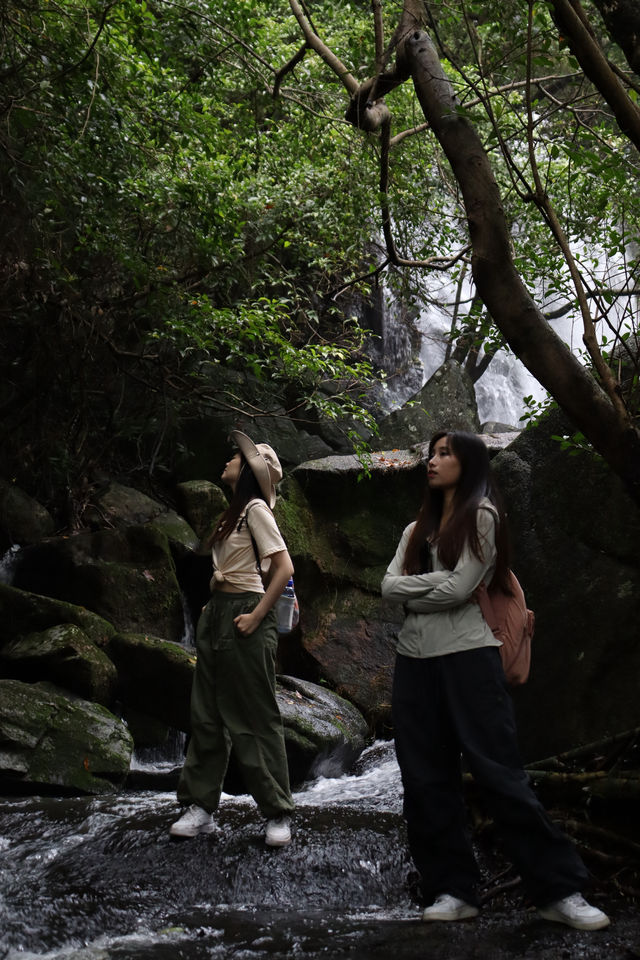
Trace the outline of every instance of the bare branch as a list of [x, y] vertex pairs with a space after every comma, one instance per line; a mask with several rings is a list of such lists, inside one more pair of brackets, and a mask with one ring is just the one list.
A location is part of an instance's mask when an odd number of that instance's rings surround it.
[[571, 49], [583, 68], [585, 73], [600, 92], [612, 109], [620, 128], [640, 151], [640, 111], [629, 97], [609, 65], [591, 29], [587, 18], [578, 0], [552, 0], [558, 25], [567, 39]]
[[[598, 342], [583, 283], [567, 237], [563, 229], [554, 207], [542, 184], [536, 156], [533, 135], [534, 124], [531, 97], [531, 85], [529, 82], [526, 89], [527, 135], [530, 165], [535, 186], [535, 203], [544, 215], [561, 250], [568, 267], [574, 286], [583, 321], [583, 341], [590, 357], [614, 408], [623, 419], [627, 416], [626, 406], [622, 397], [620, 386], [603, 357]], [[529, 0], [527, 51], [527, 78], [531, 76], [533, 0]]]
[[374, 18], [375, 47], [376, 67], [376, 74], [381, 73], [384, 68], [384, 33], [382, 17], [382, 0], [371, 0], [371, 4]]
[[341, 81], [347, 90], [352, 96], [357, 93], [359, 86], [358, 82], [339, 59], [326, 45], [314, 31], [301, 6], [297, 0], [289, 0], [292, 11], [298, 21], [308, 46], [314, 50], [325, 62]]
[[298, 63], [302, 61], [308, 48], [307, 42], [293, 55], [287, 63], [277, 71], [272, 92], [273, 99], [276, 99], [279, 95], [280, 91], [280, 87], [284, 78], [292, 71]]

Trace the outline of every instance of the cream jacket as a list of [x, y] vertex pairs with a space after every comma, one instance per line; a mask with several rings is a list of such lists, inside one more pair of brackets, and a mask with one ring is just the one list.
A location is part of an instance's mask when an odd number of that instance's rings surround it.
[[501, 646], [500, 641], [496, 639], [483, 617], [479, 607], [472, 599], [473, 592], [482, 581], [489, 584], [494, 573], [496, 556], [495, 537], [495, 513], [489, 501], [483, 500], [477, 513], [477, 526], [483, 557], [478, 558], [465, 546], [454, 570], [446, 570], [441, 563], [436, 547], [430, 547], [431, 572], [417, 575], [404, 575], [403, 568], [406, 547], [415, 523], [409, 524], [404, 531], [394, 557], [383, 579], [381, 588], [383, 597], [403, 603], [407, 616], [399, 633], [397, 652], [405, 656], [417, 658], [428, 658], [486, 646]]

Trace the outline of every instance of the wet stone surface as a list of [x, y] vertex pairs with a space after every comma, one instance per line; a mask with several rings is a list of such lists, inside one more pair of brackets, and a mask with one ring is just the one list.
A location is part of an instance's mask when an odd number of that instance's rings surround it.
[[[50, 960], [165, 960], [327, 958], [422, 960], [510, 960], [516, 958], [543, 960], [632, 960], [640, 955], [640, 919], [635, 901], [615, 895], [610, 884], [594, 891], [594, 900], [612, 916], [611, 928], [590, 934], [543, 921], [527, 904], [518, 885], [489, 898], [479, 918], [459, 923], [422, 923], [412, 868], [407, 856], [396, 767], [383, 755], [357, 776], [318, 781], [296, 795], [297, 807], [292, 846], [279, 850], [265, 848], [262, 822], [249, 798], [223, 798], [216, 834], [172, 842], [167, 831], [178, 811], [172, 793], [133, 793], [95, 799], [0, 799], [0, 959], [46, 957]], [[503, 866], [490, 847], [477, 850], [484, 875], [504, 885]]]

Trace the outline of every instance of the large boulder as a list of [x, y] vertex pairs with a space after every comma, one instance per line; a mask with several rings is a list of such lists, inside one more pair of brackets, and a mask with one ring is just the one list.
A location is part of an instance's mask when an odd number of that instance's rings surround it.
[[50, 627], [46, 630], [17, 637], [0, 647], [0, 671], [2, 675], [31, 682], [50, 681], [83, 698], [109, 706], [113, 701], [116, 684], [116, 668], [103, 651], [89, 639], [77, 625], [67, 623]]
[[152, 717], [172, 727], [185, 731], [189, 731], [189, 711], [191, 687], [195, 660], [195, 651], [148, 634], [118, 633], [111, 638], [108, 649], [110, 657], [116, 666], [118, 674], [118, 697], [125, 709]]
[[226, 509], [228, 502], [222, 490], [218, 485], [206, 480], [189, 480], [177, 484], [175, 494], [178, 508], [195, 532], [200, 541], [204, 540], [211, 532], [218, 516]]
[[378, 443], [382, 449], [406, 448], [424, 441], [441, 429], [458, 430], [480, 433], [480, 426], [473, 382], [462, 366], [450, 360], [437, 370], [412, 400], [380, 421]]
[[[507, 504], [514, 549], [514, 567], [525, 588], [527, 601], [536, 613], [536, 629], [532, 651], [532, 672], [528, 684], [515, 692], [521, 742], [526, 759], [537, 759], [640, 726], [640, 701], [637, 690], [640, 661], [637, 626], [640, 621], [640, 515], [621, 482], [602, 460], [587, 452], [568, 453], [554, 437], [572, 436], [573, 431], [560, 412], [554, 411], [536, 426], [528, 429], [493, 461]], [[540, 704], [550, 705], [541, 712]]]
[[405, 525], [414, 518], [422, 498], [425, 475], [421, 454], [408, 451], [388, 451], [371, 454], [366, 467], [354, 456], [335, 456], [298, 465], [285, 486], [283, 499], [276, 504], [276, 514], [296, 567], [296, 585], [301, 607], [301, 629], [280, 644], [280, 669], [317, 681], [322, 680], [358, 707], [378, 734], [388, 733], [390, 725], [390, 692], [397, 632], [402, 620], [401, 608], [381, 602], [380, 583]]
[[155, 499], [134, 488], [111, 481], [94, 498], [94, 503], [85, 513], [84, 518], [87, 523], [98, 530], [104, 527], [126, 528], [133, 526], [144, 525], [166, 537], [175, 556], [182, 556], [198, 547], [199, 539], [185, 518]]
[[11, 640], [31, 633], [44, 631], [62, 624], [75, 624], [95, 646], [104, 649], [115, 630], [113, 626], [101, 617], [82, 607], [19, 589], [12, 586], [0, 583], [0, 649]]
[[162, 532], [146, 524], [46, 540], [22, 551], [16, 563], [13, 583], [17, 588], [55, 598], [93, 611], [122, 631], [159, 633], [167, 640], [179, 640], [184, 634], [184, 617], [182, 599], [168, 539]]
[[313, 776], [338, 776], [347, 771], [365, 747], [369, 727], [364, 717], [351, 703], [325, 687], [288, 676], [279, 675], [277, 679], [277, 699], [283, 722], [291, 782], [296, 785]]
[[0, 551], [5, 551], [13, 544], [27, 544], [34, 543], [45, 537], [50, 536], [54, 530], [54, 522], [47, 509], [15, 485], [0, 478]]
[[99, 705], [82, 700], [72, 700], [58, 691], [9, 679], [0, 681], [0, 787], [6, 792], [52, 792], [97, 794], [109, 792], [124, 782], [130, 765], [133, 743], [125, 724]]
[[109, 526], [115, 526], [119, 527], [142, 524], [159, 516], [167, 510], [166, 506], [141, 491], [114, 481], [111, 481], [94, 495], [92, 505], [85, 511], [84, 520], [98, 527]]

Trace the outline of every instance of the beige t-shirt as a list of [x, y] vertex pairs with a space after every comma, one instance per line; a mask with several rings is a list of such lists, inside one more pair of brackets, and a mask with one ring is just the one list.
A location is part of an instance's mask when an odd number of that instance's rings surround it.
[[214, 544], [212, 551], [214, 573], [211, 583], [211, 589], [217, 583], [226, 582], [240, 590], [264, 593], [264, 586], [256, 562], [256, 558], [251, 539], [251, 533], [256, 541], [263, 574], [268, 572], [270, 561], [265, 558], [287, 549], [272, 512], [264, 501], [256, 498], [250, 501], [229, 537]]

